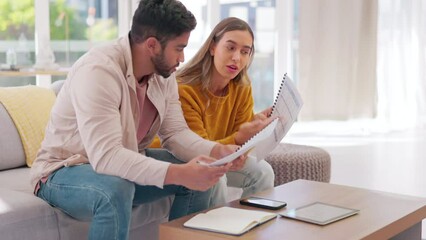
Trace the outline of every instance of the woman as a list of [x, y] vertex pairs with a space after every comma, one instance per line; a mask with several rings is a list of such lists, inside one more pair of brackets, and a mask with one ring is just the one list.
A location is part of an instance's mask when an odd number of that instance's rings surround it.
[[[177, 79], [179, 83], [179, 93], [184, 115], [189, 127], [203, 138], [226, 144], [234, 144], [241, 145], [273, 120], [267, 117], [271, 111], [271, 107], [258, 114], [253, 113], [254, 104], [248, 71], [248, 67], [252, 61], [254, 53], [254, 35], [249, 25], [243, 20], [232, 17], [223, 20], [217, 24], [201, 48], [192, 59], [177, 72]], [[211, 206], [222, 204], [226, 202], [227, 186], [243, 188], [243, 197], [268, 189], [273, 188], [274, 174], [270, 165], [265, 161], [258, 161], [253, 158], [249, 158], [241, 170], [227, 173], [215, 187], [212, 199]]]

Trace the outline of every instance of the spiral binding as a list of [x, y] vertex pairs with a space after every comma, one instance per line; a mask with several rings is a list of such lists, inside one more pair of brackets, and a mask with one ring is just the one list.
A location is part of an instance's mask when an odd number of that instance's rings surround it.
[[285, 73], [280, 85], [279, 88], [278, 92], [273, 103], [271, 115], [274, 113], [278, 99], [283, 88], [284, 83], [287, 77], [287, 73]]
[[[273, 114], [276, 107], [276, 105], [278, 101], [279, 95], [280, 97], [280, 92], [282, 91], [285, 81], [287, 77], [287, 73], [284, 74], [284, 75], [281, 83], [279, 89], [272, 106], [272, 110], [271, 115]], [[254, 138], [260, 133], [260, 130], [258, 133], [254, 134], [251, 138], [244, 142], [241, 146], [241, 148], [249, 142]], [[238, 151], [238, 150], [239, 149], [235, 150]], [[262, 128], [261, 132], [262, 130], [263, 130]]]
[[[240, 148], [242, 148], [247, 144], [260, 133], [260, 131], [258, 132], [251, 137], [242, 144]], [[238, 152], [238, 149], [237, 150]]]

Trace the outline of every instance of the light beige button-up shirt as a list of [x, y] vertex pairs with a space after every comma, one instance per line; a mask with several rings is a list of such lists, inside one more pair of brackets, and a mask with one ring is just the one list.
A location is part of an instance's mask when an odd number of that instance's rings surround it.
[[163, 187], [165, 177], [170, 164], [144, 156], [143, 150], [152, 140], [157, 133], [163, 140], [163, 146], [183, 161], [187, 161], [200, 154], [208, 155], [216, 143], [204, 140], [188, 128], [183, 116], [177, 89], [177, 85], [174, 74], [167, 79], [153, 73], [149, 81], [147, 95], [157, 110], [158, 114], [148, 132], [139, 145], [137, 141], [137, 130], [140, 116], [136, 90], [136, 82], [133, 72], [130, 45], [128, 36], [121, 38], [111, 45], [92, 49], [78, 60], [72, 67], [52, 109], [50, 118], [42, 145], [32, 166], [31, 175], [32, 184], [35, 186], [40, 179], [60, 168], [83, 163], [90, 163], [96, 172], [120, 177], [142, 185], [152, 185]]

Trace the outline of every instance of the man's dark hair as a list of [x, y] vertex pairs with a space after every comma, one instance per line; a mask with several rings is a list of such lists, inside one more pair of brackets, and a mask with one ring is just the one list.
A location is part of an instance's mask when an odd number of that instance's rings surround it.
[[134, 13], [131, 30], [130, 32], [131, 40], [136, 43], [140, 43], [151, 37], [157, 37], [163, 48], [169, 40], [179, 36], [184, 33], [192, 31], [197, 24], [194, 15], [189, 11], [186, 8], [182, 3], [176, 0], [141, 0], [138, 7]]

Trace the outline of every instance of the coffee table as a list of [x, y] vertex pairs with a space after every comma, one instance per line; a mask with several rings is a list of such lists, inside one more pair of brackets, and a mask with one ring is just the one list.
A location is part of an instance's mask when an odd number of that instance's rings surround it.
[[[189, 219], [192, 215], [180, 218], [173, 221], [161, 224], [159, 230], [159, 236], [161, 240], [178, 239], [195, 239], [199, 240], [222, 239], [290, 239], [294, 240], [319, 239], [335, 240], [348, 239], [363, 239], [367, 240], [388, 239], [398, 240], [403, 239], [421, 239], [421, 222], [426, 216], [426, 198], [422, 198], [363, 189], [352, 187], [305, 180], [298, 180], [275, 187], [271, 190], [255, 195], [272, 199], [288, 202], [286, 209], [296, 208], [317, 201], [361, 210], [359, 214], [350, 217], [325, 226], [321, 226], [285, 218], [279, 217], [255, 228], [240, 237], [187, 228], [183, 227], [183, 223]], [[227, 204], [228, 206], [249, 209], [258, 209], [240, 205], [237, 200]], [[285, 210], [274, 211], [278, 213]]]

